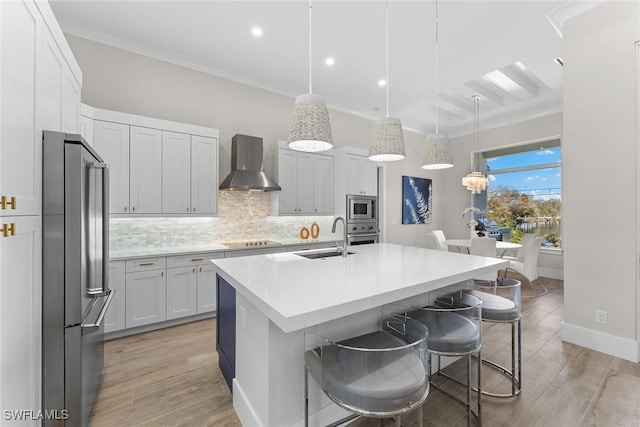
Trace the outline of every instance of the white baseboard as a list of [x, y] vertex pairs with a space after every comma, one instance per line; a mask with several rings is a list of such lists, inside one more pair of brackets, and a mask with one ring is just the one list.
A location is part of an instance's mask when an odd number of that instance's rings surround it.
[[562, 322], [561, 327], [560, 336], [561, 340], [617, 357], [636, 363], [640, 361], [640, 343], [636, 341], [611, 335], [601, 332]]
[[541, 267], [538, 267], [538, 275], [541, 277], [545, 277], [560, 280], [564, 280], [564, 271], [561, 269], [557, 269]]
[[264, 425], [251, 405], [238, 381], [234, 377], [233, 382], [233, 405], [240, 421], [243, 426], [250, 426], [263, 427]]

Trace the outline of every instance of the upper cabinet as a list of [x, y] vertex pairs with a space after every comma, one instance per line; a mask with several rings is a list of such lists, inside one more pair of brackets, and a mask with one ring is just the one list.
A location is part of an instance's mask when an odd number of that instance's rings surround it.
[[376, 196], [378, 192], [378, 173], [377, 175], [378, 164], [369, 160], [367, 154], [366, 150], [354, 147], [341, 147], [335, 150], [335, 215], [346, 215], [346, 195], [351, 194]]
[[216, 213], [217, 209], [218, 175], [218, 143], [216, 138], [195, 135], [191, 135], [191, 212], [197, 214], [211, 214]]
[[345, 158], [346, 195], [347, 194], [377, 195], [377, 165], [365, 156], [346, 153]]
[[131, 213], [147, 214], [160, 212], [162, 205], [162, 180], [163, 132], [157, 129], [134, 126], [129, 126], [129, 172], [130, 176], [129, 191], [129, 196]]
[[126, 213], [130, 213], [129, 196], [129, 145], [130, 138], [128, 125], [116, 123], [94, 120], [94, 148], [103, 158], [110, 168], [110, 180], [109, 185], [110, 191], [109, 195], [110, 213], [115, 214]]
[[330, 155], [293, 151], [285, 148], [278, 148], [278, 183], [282, 188], [278, 195], [279, 215], [307, 215], [326, 214], [330, 215], [334, 213], [334, 158]]
[[27, 215], [37, 215], [41, 213], [42, 129], [78, 133], [79, 123], [80, 90], [82, 79], [82, 74], [48, 4], [31, 1], [0, 2], [0, 199], [0, 216]]
[[162, 162], [162, 213], [191, 213], [190, 198], [190, 185], [191, 143], [191, 139], [190, 135], [172, 132], [163, 132], [162, 139], [162, 151], [163, 155]]
[[111, 167], [110, 205], [112, 214], [180, 214], [184, 215], [197, 214], [209, 215], [217, 213], [218, 169], [218, 131], [213, 129], [99, 109], [83, 108], [83, 121], [91, 122], [94, 148]]

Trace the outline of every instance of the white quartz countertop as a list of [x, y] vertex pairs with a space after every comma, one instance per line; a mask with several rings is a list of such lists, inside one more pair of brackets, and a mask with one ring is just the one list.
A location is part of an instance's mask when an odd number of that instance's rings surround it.
[[169, 256], [195, 253], [241, 251], [255, 249], [271, 248], [276, 249], [281, 248], [285, 251], [288, 246], [311, 246], [319, 244], [333, 243], [337, 242], [335, 238], [315, 239], [310, 239], [304, 240], [292, 238], [281, 238], [272, 240], [277, 240], [278, 245], [235, 247], [230, 247], [218, 242], [214, 242], [206, 244], [176, 244], [169, 240], [160, 244], [154, 245], [144, 245], [118, 249], [110, 249], [109, 258], [112, 260], [159, 256]]
[[345, 258], [341, 256], [319, 259], [307, 259], [290, 252], [270, 254], [247, 257], [212, 260], [219, 274], [258, 309], [285, 332], [295, 331], [342, 317], [471, 279], [475, 276], [506, 268], [509, 264], [505, 260], [391, 244], [381, 243], [348, 247], [353, 254]]

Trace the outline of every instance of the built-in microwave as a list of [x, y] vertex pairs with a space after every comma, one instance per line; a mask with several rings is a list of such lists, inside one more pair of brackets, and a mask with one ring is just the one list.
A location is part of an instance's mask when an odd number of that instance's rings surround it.
[[347, 222], [370, 221], [377, 219], [377, 196], [350, 195], [346, 195], [347, 213]]

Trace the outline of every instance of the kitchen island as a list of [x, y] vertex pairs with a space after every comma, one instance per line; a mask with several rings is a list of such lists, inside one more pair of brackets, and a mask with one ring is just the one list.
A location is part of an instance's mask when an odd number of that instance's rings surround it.
[[[304, 371], [305, 331], [311, 331], [318, 335], [338, 340], [368, 332], [375, 328], [382, 315], [382, 307], [390, 303], [417, 305], [427, 303], [430, 292], [452, 286], [464, 286], [474, 277], [505, 268], [509, 264], [502, 260], [382, 243], [350, 247], [351, 255], [311, 259], [290, 252], [229, 259], [212, 259], [221, 284], [235, 288], [235, 333], [233, 395], [234, 407], [244, 425], [283, 426], [304, 424]], [[310, 425], [325, 425], [344, 416], [345, 412], [325, 398], [316, 383], [310, 380], [309, 408], [312, 416]], [[218, 327], [224, 329], [224, 322], [232, 322], [219, 314]]]

